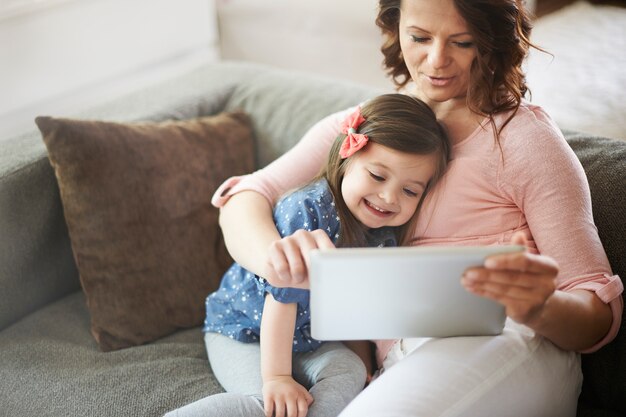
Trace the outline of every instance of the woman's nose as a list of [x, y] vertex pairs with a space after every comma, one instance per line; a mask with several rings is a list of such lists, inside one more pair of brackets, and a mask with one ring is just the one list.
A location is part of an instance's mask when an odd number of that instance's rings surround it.
[[433, 42], [430, 47], [428, 53], [428, 61], [430, 66], [434, 69], [446, 67], [448, 59], [445, 43], [441, 42]]

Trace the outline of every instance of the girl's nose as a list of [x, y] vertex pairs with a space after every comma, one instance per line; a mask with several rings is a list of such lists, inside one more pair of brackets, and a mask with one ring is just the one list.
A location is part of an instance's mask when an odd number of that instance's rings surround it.
[[395, 204], [397, 200], [397, 197], [395, 193], [391, 190], [382, 190], [379, 194], [379, 198], [388, 204]]

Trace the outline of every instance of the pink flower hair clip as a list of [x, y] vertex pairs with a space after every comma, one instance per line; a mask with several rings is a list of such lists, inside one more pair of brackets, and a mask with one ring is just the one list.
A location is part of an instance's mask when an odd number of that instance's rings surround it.
[[355, 111], [344, 120], [341, 126], [341, 133], [346, 134], [347, 135], [340, 149], [339, 153], [341, 158], [344, 159], [349, 157], [366, 145], [368, 141], [368, 137], [365, 135], [356, 133], [358, 128], [366, 120], [361, 114], [361, 110], [358, 106]]

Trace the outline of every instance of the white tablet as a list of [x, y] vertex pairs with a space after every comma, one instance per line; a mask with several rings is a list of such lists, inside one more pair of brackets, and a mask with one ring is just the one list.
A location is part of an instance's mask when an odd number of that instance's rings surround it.
[[348, 248], [312, 251], [310, 258], [310, 307], [312, 336], [319, 340], [392, 339], [414, 337], [439, 337], [497, 335], [502, 332], [505, 320], [505, 312], [503, 306], [491, 300], [471, 294], [460, 285], [461, 274], [468, 267], [482, 265], [486, 257], [493, 254], [523, 250], [523, 246], [507, 245], [506, 246], [460, 247]]

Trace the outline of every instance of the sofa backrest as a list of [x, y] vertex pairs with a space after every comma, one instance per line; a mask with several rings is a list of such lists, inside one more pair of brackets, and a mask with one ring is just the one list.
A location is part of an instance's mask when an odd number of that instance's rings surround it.
[[[620, 275], [623, 283], [626, 278], [626, 141], [592, 136], [574, 132], [563, 132], [584, 167], [590, 187], [593, 207], [594, 220], [614, 274]], [[581, 403], [589, 407], [626, 412], [626, 314], [623, 314], [620, 331], [615, 340], [595, 353], [582, 355], [584, 379]]]
[[291, 148], [314, 123], [331, 114], [358, 104], [382, 91], [359, 84], [308, 74], [274, 69], [270, 71], [258, 71], [255, 76], [240, 83], [230, 96], [225, 109], [242, 109], [251, 116], [254, 125], [257, 151], [257, 167], [263, 167]]

